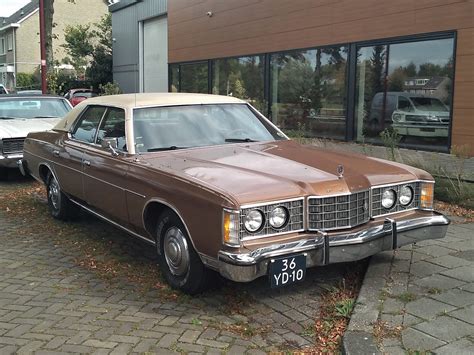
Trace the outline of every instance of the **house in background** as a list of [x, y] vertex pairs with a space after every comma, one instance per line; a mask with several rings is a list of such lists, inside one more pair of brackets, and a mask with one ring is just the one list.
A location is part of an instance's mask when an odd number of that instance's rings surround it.
[[[40, 62], [39, 13], [39, 0], [33, 0], [8, 17], [0, 19], [0, 82], [10, 89], [17, 87], [16, 80], [18, 73], [32, 74], [39, 70]], [[107, 2], [96, 0], [81, 0], [74, 3], [67, 0], [55, 0], [54, 5], [54, 20], [55, 26], [53, 30], [53, 48], [55, 61], [61, 63], [66, 56], [65, 49], [61, 46], [64, 42], [64, 31], [67, 25], [74, 25], [98, 22], [103, 15], [107, 14]]]
[[432, 96], [438, 98], [443, 101], [448, 101], [449, 95], [450, 95], [449, 91], [451, 80], [449, 77], [437, 76], [433, 76], [431, 77], [413, 77], [405, 79], [404, 87], [405, 91], [409, 92], [428, 96]]

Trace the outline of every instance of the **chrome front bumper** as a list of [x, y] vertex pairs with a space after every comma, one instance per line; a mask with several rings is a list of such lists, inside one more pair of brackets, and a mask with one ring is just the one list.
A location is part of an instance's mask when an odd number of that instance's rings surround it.
[[18, 160], [19, 160], [23, 157], [23, 153], [13, 153], [11, 154], [5, 154], [7, 155], [0, 154], [0, 167], [9, 168], [16, 168]]
[[434, 213], [428, 216], [397, 221], [387, 218], [381, 224], [356, 232], [349, 232], [345, 234], [330, 235], [323, 232], [319, 232], [313, 235], [306, 235], [304, 239], [281, 244], [274, 244], [244, 253], [234, 253], [226, 251], [220, 251], [218, 255], [218, 270], [222, 276], [237, 282], [247, 282], [268, 274], [268, 264], [272, 258], [303, 253], [306, 253], [306, 267], [361, 260], [382, 251], [391, 250], [427, 239], [437, 239], [445, 237], [450, 220], [442, 214]]

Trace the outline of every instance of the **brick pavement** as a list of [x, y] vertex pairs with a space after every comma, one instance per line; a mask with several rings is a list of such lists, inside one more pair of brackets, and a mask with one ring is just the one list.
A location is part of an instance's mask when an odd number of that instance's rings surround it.
[[[6, 212], [0, 201], [0, 353], [104, 353], [206, 353], [256, 354], [278, 349], [301, 348], [312, 344], [314, 334], [307, 333], [319, 311], [319, 297], [324, 287], [340, 281], [344, 267], [338, 266], [309, 270], [305, 282], [290, 289], [270, 290], [265, 278], [246, 284], [228, 283], [199, 297], [180, 297], [176, 300], [162, 299], [158, 291], [134, 292], [139, 286], [126, 278], [108, 282], [95, 272], [77, 265], [75, 251], [55, 242], [41, 218], [33, 212], [21, 220]], [[76, 225], [86, 229], [89, 239], [99, 235], [98, 243], [107, 243], [120, 261], [121, 253], [129, 257], [139, 258], [146, 264], [156, 264], [150, 253], [150, 248], [109, 226], [91, 217], [83, 217]], [[33, 184], [28, 179], [0, 184], [0, 194]], [[237, 295], [229, 300], [246, 300], [241, 312], [230, 312], [228, 294]], [[21, 233], [27, 224], [30, 228], [28, 233]]]
[[358, 353], [362, 348], [366, 352], [376, 352], [369, 338], [374, 334], [380, 352], [391, 354], [421, 353], [452, 354], [474, 354], [474, 223], [469, 224], [451, 224], [444, 239], [424, 241], [415, 245], [406, 246], [395, 252], [384, 252], [372, 258], [346, 336], [348, 353]]

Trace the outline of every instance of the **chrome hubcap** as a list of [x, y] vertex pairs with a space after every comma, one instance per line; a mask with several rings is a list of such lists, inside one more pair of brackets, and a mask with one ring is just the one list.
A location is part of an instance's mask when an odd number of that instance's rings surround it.
[[60, 190], [59, 186], [55, 178], [53, 177], [49, 185], [48, 192], [50, 200], [54, 209], [58, 209], [59, 206]]
[[178, 227], [172, 227], [166, 231], [163, 242], [164, 248], [164, 255], [168, 266], [172, 274], [176, 276], [182, 276], [188, 271], [189, 267], [189, 251], [187, 242], [185, 237], [183, 233]]

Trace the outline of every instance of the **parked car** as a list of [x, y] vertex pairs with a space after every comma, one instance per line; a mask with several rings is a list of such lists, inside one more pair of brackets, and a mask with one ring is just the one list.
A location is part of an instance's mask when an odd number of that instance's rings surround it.
[[273, 288], [304, 280], [306, 268], [362, 259], [384, 250], [391, 250], [407, 244], [445, 236], [449, 220], [433, 210], [434, 179], [425, 171], [389, 161], [302, 145], [290, 140], [272, 123], [247, 103], [236, 98], [210, 95], [165, 93], [116, 95], [93, 98], [78, 105], [50, 131], [29, 134], [26, 140], [21, 169], [46, 185], [49, 208], [54, 218], [67, 219], [76, 215], [76, 209], [81, 208], [155, 246], [163, 275], [172, 287], [193, 294], [205, 289], [212, 269], [230, 280], [245, 282], [267, 275]]
[[9, 92], [6, 87], [2, 84], [0, 84], [0, 95], [5, 94], [9, 94]]
[[21, 90], [16, 92], [17, 95], [43, 95], [42, 90]]
[[45, 95], [41, 96], [35, 95], [0, 95], [0, 175], [3, 179], [7, 175], [8, 168], [16, 168], [18, 160], [22, 158], [23, 154], [23, 146], [24, 140], [29, 132], [45, 130], [53, 128], [60, 118], [70, 111], [72, 107], [67, 100], [61, 97]]
[[[386, 92], [385, 108], [383, 104], [384, 93], [377, 93], [373, 98], [370, 111], [369, 122], [370, 127], [380, 127], [383, 118], [386, 126], [393, 126], [400, 135], [405, 136], [440, 137], [447, 137], [450, 119], [450, 110], [439, 98], [404, 92]], [[385, 116], [383, 113], [385, 109]]]
[[91, 89], [80, 88], [78, 89], [72, 89], [68, 91], [65, 95], [65, 98], [69, 100], [73, 107], [85, 100], [92, 97], [96, 97], [98, 95], [91, 90]]

